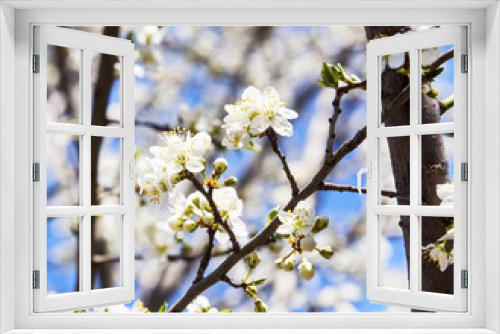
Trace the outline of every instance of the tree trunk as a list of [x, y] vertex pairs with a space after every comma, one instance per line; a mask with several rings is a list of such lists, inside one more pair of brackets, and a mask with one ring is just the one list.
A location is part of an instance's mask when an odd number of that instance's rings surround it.
[[[436, 193], [436, 185], [449, 182], [448, 175], [448, 168], [442, 135], [422, 136], [421, 154], [422, 158], [422, 187], [421, 192], [423, 205], [437, 205], [441, 202]], [[388, 139], [388, 143], [394, 179], [397, 193], [410, 195], [410, 137], [395, 137]], [[435, 263], [422, 258], [422, 290], [430, 292], [453, 294], [453, 264], [442, 273]], [[382, 106], [386, 107], [409, 83], [409, 78], [387, 67], [381, 75], [382, 85]], [[422, 217], [422, 236], [421, 245], [425, 246], [434, 242], [446, 233], [446, 229], [451, 223], [450, 218], [432, 217]], [[422, 123], [439, 123], [441, 118], [438, 102], [422, 93]], [[410, 30], [410, 27], [365, 27], [366, 36], [370, 40], [376, 37], [389, 36]], [[386, 121], [386, 126], [410, 125], [410, 102], [408, 101]], [[410, 251], [410, 224], [409, 217], [401, 217], [400, 224], [403, 232], [409, 277]], [[398, 199], [398, 205], [409, 205], [408, 200]], [[409, 59], [407, 58], [406, 62], [409, 67]]]
[[[92, 115], [91, 124], [98, 126], [107, 126], [107, 118], [106, 114], [111, 90], [115, 77], [114, 75], [115, 71], [114, 67], [117, 60], [116, 56], [101, 54], [100, 57], [99, 68], [92, 99]], [[99, 205], [100, 203], [98, 196], [98, 175], [99, 153], [102, 143], [102, 137], [91, 137], [91, 205]], [[99, 275], [101, 288], [112, 287], [112, 281], [110, 265], [103, 263], [99, 264], [92, 262], [91, 267], [91, 284], [94, 288], [96, 276]], [[102, 254], [107, 255], [107, 241], [96, 236], [95, 216], [91, 216], [91, 255]], [[103, 31], [104, 36], [118, 37], [120, 28], [116, 26], [106, 26]]]

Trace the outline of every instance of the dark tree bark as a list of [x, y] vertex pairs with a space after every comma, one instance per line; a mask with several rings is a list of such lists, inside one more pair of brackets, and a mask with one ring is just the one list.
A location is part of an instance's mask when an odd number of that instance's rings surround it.
[[[92, 112], [91, 125], [106, 126], [106, 115], [111, 89], [113, 84], [115, 71], [114, 66], [118, 57], [105, 54], [101, 54], [100, 57], [99, 67], [92, 98]], [[99, 153], [102, 143], [102, 137], [91, 137], [91, 205], [99, 205], [100, 203], [98, 196], [98, 174]], [[94, 263], [93, 261], [91, 267], [92, 275], [91, 285], [94, 287], [97, 276], [100, 278], [101, 288], [112, 287], [111, 271], [108, 264]], [[91, 216], [91, 255], [107, 254], [107, 245], [106, 241], [96, 236], [95, 216]], [[103, 31], [103, 35], [114, 37], [118, 37], [120, 28], [116, 26], [106, 26]]]
[[[421, 154], [422, 158], [422, 205], [439, 205], [440, 201], [436, 193], [436, 184], [448, 183], [448, 168], [442, 135], [422, 136]], [[388, 138], [388, 143], [395, 184], [397, 193], [410, 195], [410, 141], [409, 137]], [[422, 258], [422, 291], [453, 294], [453, 265], [449, 266], [445, 272], [441, 272], [435, 263]], [[409, 83], [409, 78], [387, 67], [382, 74], [382, 107], [387, 106]], [[430, 217], [423, 217], [422, 222], [422, 236], [421, 245], [425, 246], [434, 242], [446, 233], [446, 229], [450, 224], [450, 218]], [[440, 109], [437, 101], [422, 93], [422, 123], [440, 123]], [[375, 37], [388, 36], [411, 30], [410, 27], [365, 27], [366, 37], [371, 40]], [[408, 101], [386, 121], [386, 126], [410, 125], [410, 102]], [[403, 231], [409, 278], [410, 222], [408, 217], [401, 217], [400, 224]], [[409, 205], [408, 200], [398, 199], [398, 205]], [[409, 66], [409, 59], [405, 59], [408, 66]]]

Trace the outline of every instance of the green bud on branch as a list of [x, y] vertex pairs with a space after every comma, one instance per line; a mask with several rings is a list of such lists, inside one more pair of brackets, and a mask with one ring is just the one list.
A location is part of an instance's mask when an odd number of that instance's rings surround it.
[[311, 233], [314, 234], [316, 234], [327, 228], [329, 225], [329, 218], [326, 216], [319, 216], [317, 217], [316, 217]]
[[323, 258], [328, 259], [332, 258], [332, 257], [334, 253], [333, 247], [329, 246], [325, 246], [325, 247], [318, 248], [316, 249], [317, 251]]

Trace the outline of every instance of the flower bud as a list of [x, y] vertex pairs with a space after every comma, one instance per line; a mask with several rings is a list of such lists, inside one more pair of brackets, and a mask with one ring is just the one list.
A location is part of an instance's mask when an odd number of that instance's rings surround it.
[[225, 158], [219, 157], [213, 162], [213, 166], [216, 173], [216, 175], [220, 175], [224, 173], [227, 169], [227, 162]]
[[228, 178], [224, 183], [224, 186], [229, 187], [235, 187], [238, 183], [238, 182], [237, 178], [233, 176], [233, 177]]
[[283, 270], [288, 271], [292, 271], [294, 268], [296, 263], [295, 256], [293, 255], [291, 255], [284, 261], [282, 266]]
[[275, 260], [275, 264], [278, 270], [279, 269], [283, 269], [284, 260], [283, 258], [279, 258]]
[[191, 254], [192, 250], [192, 246], [191, 246], [188, 244], [183, 244], [181, 248], [181, 253], [185, 255], [190, 254]]
[[259, 256], [256, 252], [251, 252], [245, 259], [245, 263], [248, 265], [250, 269], [255, 269], [253, 268], [257, 267], [261, 260]]
[[178, 183], [182, 180], [182, 178], [178, 173], [174, 173], [169, 175], [169, 180], [172, 185], [174, 185]]
[[330, 259], [333, 256], [334, 252], [333, 247], [329, 246], [325, 246], [325, 247], [318, 248], [317, 250], [320, 255], [326, 259]]
[[255, 300], [255, 306], [254, 308], [255, 312], [263, 313], [267, 312], [267, 307], [261, 300], [257, 300], [256, 302]]
[[183, 227], [186, 232], [191, 233], [195, 231], [197, 229], [198, 225], [196, 222], [190, 219], [188, 219], [183, 225]]
[[311, 280], [314, 276], [315, 270], [313, 265], [305, 258], [303, 258], [303, 261], [299, 264], [298, 268], [298, 272], [301, 278], [305, 280]]
[[183, 215], [188, 217], [192, 215], [194, 211], [194, 206], [191, 204], [189, 204], [184, 211]]
[[172, 217], [169, 221], [169, 225], [172, 230], [177, 231], [177, 232], [182, 230], [183, 229], [184, 219], [183, 219], [179, 217]]
[[252, 297], [256, 296], [257, 292], [257, 288], [254, 286], [247, 286], [245, 289], [245, 293], [246, 293], [248, 297]]
[[315, 234], [320, 232], [328, 227], [329, 223], [329, 218], [326, 216], [318, 216], [316, 218], [311, 232]]
[[283, 248], [283, 244], [280, 242], [270, 242], [268, 246], [270, 251], [274, 253], [279, 253], [282, 249]]
[[308, 252], [312, 252], [315, 248], [316, 246], [316, 242], [312, 236], [307, 236], [300, 241], [300, 246], [302, 250]]

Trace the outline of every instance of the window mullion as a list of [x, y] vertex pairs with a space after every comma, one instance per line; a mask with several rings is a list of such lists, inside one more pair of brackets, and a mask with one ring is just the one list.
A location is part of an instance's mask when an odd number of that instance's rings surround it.
[[[89, 211], [83, 216], [80, 237], [80, 243], [79, 250], [81, 255], [80, 269], [83, 282], [83, 291], [90, 294], [91, 286], [91, 217]], [[85, 128], [89, 128], [91, 123], [91, 57], [89, 48], [83, 49], [81, 78], [82, 76], [81, 90], [82, 116], [81, 114], [82, 124]], [[90, 212], [91, 201], [91, 136], [90, 132], [87, 132], [82, 139], [83, 144], [81, 164], [81, 168], [83, 172], [81, 179], [81, 183], [83, 203], [84, 207], [89, 208]]]
[[412, 210], [417, 206], [420, 186], [419, 169], [419, 137], [414, 133], [418, 124], [420, 99], [420, 84], [419, 57], [417, 49], [410, 49], [410, 126], [412, 130], [410, 137], [410, 205], [412, 213], [410, 217], [410, 290], [412, 294], [417, 292], [419, 289], [420, 275], [419, 271], [420, 259], [419, 242], [418, 238], [419, 234], [419, 219]]

